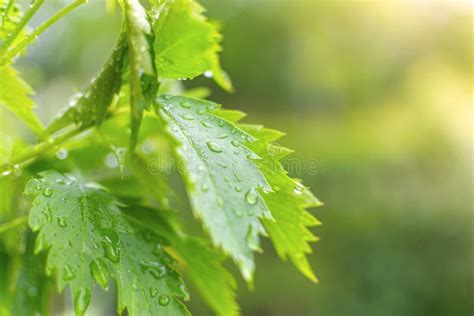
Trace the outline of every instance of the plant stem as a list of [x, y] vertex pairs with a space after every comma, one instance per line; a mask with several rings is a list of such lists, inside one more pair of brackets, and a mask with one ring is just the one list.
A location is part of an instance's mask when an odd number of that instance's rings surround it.
[[55, 138], [49, 138], [48, 140], [44, 141], [21, 153], [17, 156], [12, 159], [9, 163], [0, 166], [0, 172], [2, 172], [0, 175], [9, 175], [12, 167], [16, 168], [22, 166], [34, 160], [44, 154], [48, 150], [57, 146], [63, 142], [76, 135], [83, 131], [81, 127], [76, 128], [66, 132]]
[[[95, 125], [85, 128], [82, 126], [78, 126], [62, 134], [55, 138], [50, 138], [45, 140], [22, 152], [17, 156], [12, 159], [7, 163], [0, 166], [0, 178], [5, 175], [9, 175], [12, 168], [17, 168], [22, 167], [27, 164], [35, 160], [40, 157], [46, 152], [50, 149], [55, 147], [66, 141], [72, 137], [77, 135], [92, 128], [97, 126]], [[107, 119], [111, 119], [111, 118], [121, 114], [128, 113], [128, 109], [118, 109], [117, 111], [111, 112]]]
[[27, 216], [21, 216], [23, 217], [19, 217], [7, 222], [3, 223], [0, 224], [0, 234], [1, 234], [5, 232], [18, 226], [22, 225], [26, 223], [28, 218]]
[[75, 0], [74, 2], [63, 8], [35, 29], [32, 33], [27, 36], [19, 43], [12, 49], [5, 53], [5, 54], [0, 62], [0, 65], [4, 65], [6, 62], [14, 57], [23, 49], [36, 39], [37, 37], [61, 18], [70, 12], [83, 3], [87, 2], [87, 0]]
[[[29, 21], [42, 5], [44, 2], [44, 0], [36, 0], [35, 2], [26, 13], [22, 18], [20, 22], [17, 24], [15, 29], [7, 39], [6, 39], [1, 48], [2, 53], [6, 51], [15, 40], [26, 25]], [[10, 5], [15, 2], [11, 1]]]

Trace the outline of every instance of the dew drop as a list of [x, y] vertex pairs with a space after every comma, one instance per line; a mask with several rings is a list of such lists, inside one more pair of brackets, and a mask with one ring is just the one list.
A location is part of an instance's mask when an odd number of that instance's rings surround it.
[[182, 114], [181, 117], [186, 120], [190, 121], [194, 120], [194, 117], [188, 114]]
[[61, 160], [63, 160], [67, 158], [68, 156], [68, 151], [64, 148], [62, 148], [56, 152], [56, 157]]
[[150, 296], [152, 297], [156, 297], [158, 293], [158, 290], [155, 288], [150, 288]]
[[42, 195], [46, 197], [51, 197], [53, 193], [53, 190], [50, 188], [44, 188], [42, 192]]
[[46, 219], [47, 222], [50, 223], [52, 222], [52, 213], [50, 205], [48, 204], [45, 209], [42, 210], [42, 213]]
[[102, 246], [104, 250], [106, 257], [113, 262], [117, 263], [118, 261], [119, 263], [120, 253], [119, 249], [116, 245], [115, 247], [110, 240], [110, 239], [106, 241], [102, 241]]
[[208, 141], [207, 144], [208, 148], [213, 152], [218, 153], [222, 152], [222, 149], [220, 145], [212, 141]]
[[163, 306], [167, 306], [169, 303], [169, 297], [166, 295], [161, 295], [159, 298], [159, 304]]
[[245, 194], [245, 198], [248, 204], [249, 203], [250, 205], [254, 205], [256, 204], [258, 200], [258, 196], [257, 192], [253, 189], [251, 189]]
[[187, 101], [183, 101], [180, 103], [183, 108], [191, 108], [192, 106], [193, 105], [189, 102]]
[[208, 70], [203, 73], [204, 77], [208, 78], [212, 78], [213, 76], [213, 72], [209, 70]]
[[225, 124], [225, 122], [221, 120], [218, 122], [218, 126], [221, 127], [223, 127]]
[[212, 126], [212, 124], [211, 124], [206, 121], [201, 121], [201, 125], [202, 125], [207, 128], [211, 128]]
[[204, 182], [201, 186], [202, 191], [207, 192], [209, 190], [209, 186], [205, 183]]
[[224, 139], [228, 137], [229, 136], [225, 133], [223, 133], [219, 135], [216, 137], [219, 139]]
[[11, 170], [7, 170], [2, 172], [2, 176], [7, 176], [11, 174]]
[[304, 187], [298, 185], [294, 187], [294, 190], [293, 190], [296, 195], [301, 195], [304, 189]]
[[238, 186], [236, 186], [234, 187], [236, 192], [241, 192], [241, 188]]
[[232, 145], [236, 147], [240, 146], [240, 142], [236, 140], [232, 140], [231, 143]]
[[106, 264], [101, 260], [100, 259], [92, 261], [90, 267], [92, 275], [97, 282], [105, 289], [108, 287], [108, 272]]
[[139, 263], [141, 267], [142, 271], [148, 271], [154, 278], [159, 279], [163, 277], [166, 273], [166, 267], [162, 264], [157, 262], [141, 260]]
[[247, 211], [247, 215], [249, 216], [253, 216], [254, 215], [254, 211], [250, 209], [248, 210]]
[[110, 154], [107, 154], [104, 160], [104, 164], [109, 168], [117, 168], [119, 164], [117, 157], [112, 153], [108, 153]]
[[60, 227], [67, 227], [67, 222], [65, 217], [57, 217], [57, 222]]

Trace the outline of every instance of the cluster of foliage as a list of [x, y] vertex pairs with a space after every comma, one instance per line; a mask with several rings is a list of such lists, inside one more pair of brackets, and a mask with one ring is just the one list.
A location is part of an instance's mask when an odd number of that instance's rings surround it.
[[[82, 94], [72, 96], [70, 103], [44, 127], [33, 111], [32, 90], [11, 64], [43, 32], [86, 0], [74, 0], [31, 32], [25, 28], [45, 0], [35, 0], [24, 13], [15, 0], [0, 0], [0, 103], [25, 123], [37, 137], [34, 144], [2, 134], [0, 176], [0, 314], [27, 315], [48, 313], [51, 297], [51, 280], [55, 280], [59, 292], [69, 285], [76, 314], [83, 315], [88, 308], [95, 283], [107, 290], [112, 283], [117, 293], [117, 313], [127, 310], [130, 315], [190, 314], [183, 302], [190, 298], [182, 277], [189, 281], [217, 315], [236, 315], [239, 310], [235, 295], [235, 279], [223, 264], [229, 256], [238, 267], [244, 279], [251, 285], [255, 269], [254, 252], [260, 251], [260, 235], [269, 237], [281, 259], [289, 258], [300, 271], [312, 281], [316, 279], [306, 257], [311, 251], [309, 243], [316, 240], [308, 227], [320, 224], [306, 209], [321, 204], [298, 180], [289, 177], [279, 161], [292, 151], [273, 144], [284, 134], [261, 126], [240, 123], [243, 112], [222, 109], [219, 105], [203, 99], [208, 93], [202, 89], [184, 90], [179, 81], [203, 75], [210, 77], [224, 90], [232, 91], [231, 81], [220, 66], [219, 57], [221, 37], [216, 26], [204, 17], [202, 7], [193, 0], [151, 0], [144, 6], [137, 0], [117, 0], [123, 16], [123, 26], [115, 47], [102, 69]], [[168, 173], [151, 170], [148, 162], [158, 154], [162, 157], [174, 157], [178, 162], [174, 167], [181, 177], [191, 208], [206, 232], [206, 237], [189, 236], [179, 221], [175, 209], [185, 204], [171, 184]]]

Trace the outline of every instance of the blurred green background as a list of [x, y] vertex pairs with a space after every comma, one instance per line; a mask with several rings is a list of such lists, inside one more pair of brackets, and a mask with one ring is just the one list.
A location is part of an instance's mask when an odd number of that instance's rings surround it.
[[[288, 133], [280, 143], [296, 150], [291, 161], [292, 176], [302, 178], [326, 205], [312, 211], [324, 224], [314, 231], [321, 239], [315, 246], [311, 259], [320, 283], [312, 285], [288, 263], [280, 262], [267, 242], [264, 254], [257, 256], [257, 272], [254, 292], [239, 281], [239, 300], [244, 315], [474, 315], [473, 269], [473, 124], [473, 8], [471, 2], [451, 1], [383, 2], [379, 1], [207, 0], [202, 2], [211, 18], [221, 22], [224, 36], [222, 62], [233, 80], [236, 91], [231, 95], [225, 94], [206, 78], [186, 82], [186, 86], [209, 86], [213, 92], [211, 98], [224, 104], [227, 108], [240, 109], [248, 113], [247, 122], [261, 123]], [[105, 0], [89, 2], [42, 36], [19, 64], [23, 77], [37, 90], [38, 112], [44, 123], [94, 76], [108, 55], [120, 29], [120, 15], [106, 10]], [[33, 24], [37, 24], [65, 2], [57, 0], [48, 3]], [[189, 307], [198, 315], [211, 314], [195, 296]], [[303, 169], [307, 161], [317, 161], [316, 172]], [[92, 307], [90, 315], [98, 315], [101, 309]]]

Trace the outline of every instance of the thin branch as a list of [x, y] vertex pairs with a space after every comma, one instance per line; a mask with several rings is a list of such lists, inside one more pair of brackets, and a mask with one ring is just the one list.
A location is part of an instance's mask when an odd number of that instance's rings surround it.
[[34, 146], [29, 149], [24, 151], [17, 156], [12, 159], [9, 163], [0, 166], [0, 177], [2, 176], [9, 175], [12, 167], [17, 168], [22, 167], [27, 164], [32, 162], [37, 158], [41, 156], [50, 149], [55, 147], [67, 140], [85, 130], [79, 126], [78, 127], [66, 132], [55, 138], [50, 138]]
[[[42, 5], [44, 2], [44, 0], [37, 0], [30, 8], [22, 18], [20, 22], [17, 24], [15, 29], [7, 39], [6, 39], [1, 48], [1, 52], [4, 53], [10, 46], [15, 40], [30, 20]], [[10, 1], [10, 5], [13, 4], [14, 1]]]
[[65, 7], [60, 10], [46, 21], [35, 29], [32, 33], [28, 35], [19, 43], [10, 50], [6, 52], [2, 59], [0, 61], [0, 65], [4, 65], [6, 63], [18, 54], [22, 50], [38, 37], [42, 33], [50, 27], [61, 18], [72, 11], [77, 7], [88, 1], [86, 0], [75, 0], [74, 2]]
[[28, 218], [27, 216], [21, 216], [23, 217], [19, 217], [7, 222], [3, 223], [0, 224], [0, 234], [1, 234], [9, 230], [17, 227], [22, 225], [26, 223]]

